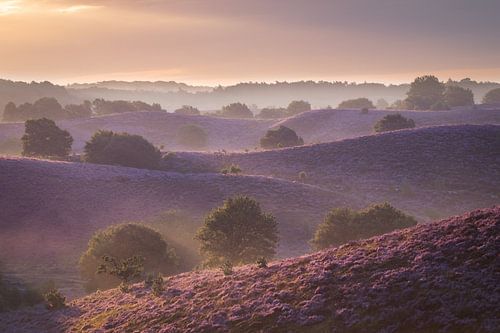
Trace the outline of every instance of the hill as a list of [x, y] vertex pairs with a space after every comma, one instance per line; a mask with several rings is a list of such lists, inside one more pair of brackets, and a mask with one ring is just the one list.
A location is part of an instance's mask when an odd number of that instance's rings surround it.
[[365, 204], [384, 201], [388, 201], [424, 220], [439, 218], [494, 204], [500, 201], [500, 125], [461, 125], [459, 126], [441, 126], [391, 132], [334, 142], [283, 149], [244, 153], [214, 154], [177, 152], [167, 167], [180, 170], [208, 171], [219, 170], [223, 165], [237, 164], [247, 174], [262, 175], [291, 180], [299, 180], [299, 173], [303, 171], [307, 174], [304, 182], [329, 190], [335, 190], [348, 195]]
[[157, 298], [141, 284], [136, 284], [128, 295], [116, 289], [91, 295], [71, 302], [68, 308], [52, 312], [42, 309], [33, 309], [0, 315], [0, 328], [7, 332], [63, 331], [152, 332], [257, 332], [416, 332], [497, 332], [500, 325], [498, 314], [500, 292], [497, 284], [500, 265], [498, 254], [498, 240], [500, 236], [500, 207], [497, 206], [369, 239], [352, 243], [306, 256], [272, 263], [267, 269], [251, 265], [236, 269], [233, 275], [224, 276], [220, 270], [191, 272], [166, 279], [166, 290]]
[[[190, 148], [178, 143], [178, 132], [183, 125], [193, 124], [202, 128], [208, 134], [208, 141], [205, 150], [212, 151], [222, 150], [231, 151], [255, 150], [259, 145], [259, 141], [269, 129], [280, 125], [284, 125], [293, 129], [308, 143], [327, 142], [373, 134], [373, 126], [376, 121], [395, 111], [372, 110], [366, 115], [357, 110], [318, 110], [300, 114], [290, 118], [274, 120], [244, 119], [227, 119], [208, 116], [188, 116], [162, 112], [141, 112], [116, 114], [85, 119], [66, 120], [57, 122], [58, 126], [69, 131], [74, 139], [73, 150], [77, 153], [82, 152], [85, 143], [97, 129], [104, 129], [141, 135], [163, 149], [169, 151], [184, 151]], [[398, 111], [407, 117], [414, 118], [418, 127], [439, 125], [476, 124], [500, 124], [500, 110], [488, 110], [421, 111]], [[0, 148], [13, 140], [18, 140], [24, 133], [24, 123], [0, 123]]]
[[194, 232], [201, 225], [203, 217], [212, 209], [222, 204], [224, 199], [238, 194], [251, 196], [261, 203], [264, 210], [273, 213], [277, 218], [281, 238], [278, 251], [279, 257], [304, 254], [309, 248], [308, 243], [315, 226], [332, 206], [343, 205], [354, 201], [338, 193], [313, 186], [259, 176], [226, 176], [219, 174], [183, 174], [90, 164], [55, 162], [31, 159], [0, 158], [0, 262], [4, 262], [8, 271], [28, 280], [55, 279], [73, 292], [79, 285], [77, 267], [78, 260], [92, 234], [97, 230], [113, 224], [154, 218], [162, 213], [175, 211], [187, 217], [177, 224], [174, 216], [169, 216], [158, 225], [165, 233], [167, 240], [174, 244], [180, 242], [196, 255], [198, 244], [193, 241]]

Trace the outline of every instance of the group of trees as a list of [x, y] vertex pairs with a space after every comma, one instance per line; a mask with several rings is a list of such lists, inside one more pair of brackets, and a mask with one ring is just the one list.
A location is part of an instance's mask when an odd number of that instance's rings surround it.
[[[270, 107], [261, 109], [260, 113], [255, 116], [256, 118], [267, 119], [275, 119], [287, 117], [311, 110], [311, 104], [302, 100], [291, 101], [287, 108], [276, 108]], [[228, 118], [254, 118], [254, 115], [248, 106], [245, 104], [237, 102], [225, 106], [219, 111], [214, 114], [217, 116]], [[189, 114], [188, 107], [179, 108], [179, 113], [185, 114]]]
[[49, 97], [44, 97], [37, 100], [33, 103], [24, 103], [17, 106], [12, 101], [6, 104], [3, 115], [3, 121], [13, 122], [44, 118], [55, 120], [82, 118], [89, 118], [93, 115], [103, 115], [115, 113], [145, 111], [161, 111], [161, 105], [157, 104], [150, 105], [140, 101], [127, 102], [129, 101], [109, 101], [102, 99], [96, 99], [92, 102], [86, 101], [80, 104], [68, 104], [63, 107], [55, 98]]
[[260, 139], [260, 143], [261, 147], [265, 149], [282, 148], [303, 145], [304, 143], [303, 139], [297, 135], [295, 131], [287, 127], [281, 125], [277, 128], [268, 130], [265, 136]]
[[339, 104], [338, 107], [340, 109], [371, 109], [375, 108], [375, 107], [372, 101], [366, 98], [356, 98], [358, 99], [353, 99], [344, 101]]
[[402, 115], [398, 113], [396, 114], [391, 114], [387, 115], [383, 118], [376, 122], [373, 129], [377, 132], [381, 132], [398, 130], [402, 129], [413, 128], [415, 127], [415, 123], [413, 119], [409, 119], [402, 116]]

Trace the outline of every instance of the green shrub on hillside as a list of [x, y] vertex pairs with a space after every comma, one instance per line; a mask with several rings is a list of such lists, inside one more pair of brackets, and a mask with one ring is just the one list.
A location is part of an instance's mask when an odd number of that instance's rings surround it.
[[59, 290], [55, 289], [51, 289], [46, 293], [44, 295], [45, 300], [47, 309], [51, 310], [55, 310], [60, 309], [66, 307], [66, 298]]
[[207, 142], [208, 136], [204, 129], [199, 126], [195, 125], [185, 125], [180, 127], [177, 133], [177, 140], [179, 144], [192, 149], [202, 149], [207, 146]]
[[52, 119], [42, 118], [43, 119], [31, 120], [27, 120], [25, 123], [25, 133], [21, 139], [23, 147], [22, 155], [32, 157], [51, 157], [64, 158], [68, 156], [71, 150], [73, 139], [68, 131], [63, 130], [58, 127]]
[[98, 266], [97, 273], [99, 274], [106, 273], [117, 278], [121, 281], [120, 286], [120, 290], [123, 292], [128, 292], [129, 283], [132, 279], [137, 278], [141, 275], [144, 269], [144, 257], [135, 255], [131, 257], [124, 259], [119, 259], [110, 256], [104, 255], [102, 258], [103, 263]]
[[409, 128], [415, 128], [415, 123], [412, 119], [408, 119], [404, 117], [399, 113], [397, 114], [390, 114], [381, 119], [375, 123], [374, 128], [376, 132], [381, 132], [397, 130]]
[[111, 131], [100, 130], [96, 132], [86, 144], [84, 148], [84, 158], [87, 162], [99, 164], [118, 165], [137, 168], [154, 169], [158, 169], [161, 158], [161, 153], [155, 146], [141, 136], [137, 135], [131, 135], [127, 133], [115, 133]]
[[332, 246], [338, 246], [351, 241], [368, 238], [390, 232], [399, 229], [410, 227], [416, 225], [416, 220], [412, 217], [386, 203], [371, 206], [363, 210], [357, 211], [348, 208], [335, 208], [329, 212], [323, 222], [319, 225], [311, 242], [314, 249], [319, 250]]
[[353, 99], [344, 101], [339, 104], [338, 107], [340, 109], [371, 109], [375, 108], [372, 101], [366, 98], [356, 98], [358, 99]]
[[265, 136], [260, 139], [260, 144], [262, 148], [269, 149], [287, 147], [291, 147], [301, 145], [305, 144], [304, 143], [303, 139], [297, 135], [295, 131], [287, 127], [281, 125], [277, 128], [268, 130]]
[[242, 169], [237, 165], [232, 164], [229, 166], [225, 167], [221, 169], [221, 173], [224, 174], [238, 174], [242, 172]]
[[222, 206], [215, 209], [210, 212], [205, 219], [204, 225], [198, 231], [196, 237], [200, 242], [200, 252], [205, 258], [205, 265], [215, 267], [228, 261], [232, 264], [236, 265], [254, 262], [261, 257], [271, 258], [275, 255], [275, 251], [278, 239], [277, 223], [273, 215], [262, 212], [259, 203], [248, 197], [237, 196], [226, 200]]
[[[89, 291], [93, 291], [97, 289], [109, 289], [117, 286], [124, 280], [117, 274], [98, 274], [99, 269], [102, 265], [109, 266], [103, 271], [107, 272], [113, 270], [113, 260], [119, 266], [131, 258], [136, 257], [140, 257], [144, 258], [143, 268], [146, 274], [152, 272], [160, 272], [164, 274], [171, 274], [175, 272], [177, 265], [177, 257], [173, 249], [169, 247], [161, 235], [155, 230], [144, 225], [128, 223], [119, 225], [111, 226], [106, 229], [98, 231], [90, 240], [86, 252], [81, 256], [79, 265], [82, 277], [86, 282], [85, 288]], [[137, 266], [135, 261], [129, 266]], [[112, 258], [108, 260], [102, 258]]]

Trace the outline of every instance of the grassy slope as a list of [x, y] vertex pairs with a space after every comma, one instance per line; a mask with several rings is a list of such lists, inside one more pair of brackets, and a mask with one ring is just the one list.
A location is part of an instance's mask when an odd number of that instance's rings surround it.
[[500, 198], [500, 125], [458, 125], [432, 127], [393, 132], [327, 143], [284, 149], [247, 153], [217, 154], [193, 153], [176, 153], [169, 166], [175, 169], [218, 170], [224, 165], [235, 164], [239, 165], [245, 173], [270, 176], [291, 180], [297, 180], [300, 171], [305, 171], [307, 175], [305, 182], [327, 189], [340, 191], [366, 204], [387, 200], [424, 220], [442, 217], [497, 203]]
[[67, 309], [52, 312], [42, 309], [34, 309], [0, 315], [0, 328], [7, 332], [64, 331], [91, 331], [103, 329], [109, 332], [211, 332], [215, 331], [250, 332], [260, 331], [287, 332], [483, 332], [496, 332], [500, 324], [498, 313], [500, 294], [498, 283], [500, 264], [498, 253], [500, 230], [500, 206], [423, 225], [305, 256], [273, 263], [267, 268], [260, 269], [252, 265], [238, 268], [232, 276], [225, 276], [219, 271], [191, 272], [166, 279], [166, 289], [160, 297], [153, 296], [140, 284], [134, 286], [130, 294], [122, 294], [117, 289], [95, 294], [72, 302]]
[[[224, 199], [239, 194], [252, 196], [260, 202], [264, 210], [275, 214], [279, 224], [281, 237], [279, 256], [301, 255], [309, 249], [307, 242], [315, 226], [332, 206], [345, 204], [352, 201], [343, 195], [312, 186], [259, 176], [225, 176], [218, 174], [183, 174], [87, 164], [58, 162], [30, 159], [0, 158], [0, 229], [0, 261], [15, 265], [14, 269], [26, 275], [36, 275], [53, 278], [61, 275], [60, 268], [76, 274], [77, 259], [84, 249], [89, 238], [98, 229], [116, 223], [148, 219], [168, 210], [176, 210], [187, 216], [191, 224], [183, 228], [177, 225], [175, 231], [182, 233], [186, 238], [186, 230], [195, 230], [201, 223], [203, 216], [211, 209], [221, 204]], [[167, 239], [178, 240], [178, 234], [166, 233]]]

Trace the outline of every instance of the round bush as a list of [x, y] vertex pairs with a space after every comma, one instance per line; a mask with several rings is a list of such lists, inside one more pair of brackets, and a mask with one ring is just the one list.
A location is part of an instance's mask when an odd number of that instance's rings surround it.
[[175, 110], [174, 112], [175, 114], [188, 115], [200, 115], [200, 111], [196, 108], [192, 106], [186, 105], [184, 105], [180, 108]]
[[178, 129], [177, 140], [179, 144], [192, 149], [202, 149], [206, 147], [207, 143], [208, 136], [206, 132], [200, 126], [194, 125], [185, 125]]
[[412, 217], [386, 203], [369, 206], [366, 210], [356, 211], [349, 208], [337, 208], [330, 211], [323, 222], [319, 225], [311, 242], [313, 246], [317, 251], [331, 246], [338, 246], [353, 240], [363, 239], [416, 225], [416, 220]]
[[500, 104], [500, 88], [496, 88], [496, 89], [491, 90], [484, 96], [483, 101], [484, 104]]
[[303, 139], [298, 136], [295, 131], [287, 127], [281, 125], [275, 129], [268, 130], [266, 134], [260, 141], [261, 147], [267, 149], [287, 147], [291, 147], [301, 145], [305, 144], [304, 143]]
[[397, 114], [391, 114], [387, 115], [383, 118], [375, 123], [374, 128], [376, 132], [381, 132], [397, 130], [409, 128], [415, 128], [415, 123], [412, 119], [408, 119], [404, 117], [399, 113]]
[[298, 101], [293, 101], [288, 105], [287, 110], [288, 115], [291, 116], [304, 112], [311, 111], [311, 106], [309, 102], [301, 100], [296, 100]]
[[470, 106], [474, 105], [474, 97], [472, 92], [470, 89], [466, 89], [458, 86], [447, 86], [444, 95], [444, 102], [447, 106], [451, 107]]
[[84, 158], [87, 162], [99, 164], [119, 165], [124, 166], [138, 168], [155, 169], [159, 168], [159, 164], [161, 159], [161, 153], [156, 147], [141, 136], [137, 135], [131, 135], [127, 133], [115, 133], [111, 131], [104, 131], [102, 130], [95, 133], [90, 140], [86, 144], [84, 148]]
[[68, 131], [63, 130], [58, 127], [52, 119], [42, 118], [43, 119], [31, 120], [27, 120], [25, 123], [25, 133], [21, 139], [22, 141], [23, 150], [22, 154], [25, 156], [50, 157], [56, 157], [63, 158], [68, 156], [71, 150], [73, 139]]
[[226, 106], [224, 106], [219, 114], [221, 116], [231, 118], [253, 118], [253, 114], [247, 106], [246, 104], [240, 103], [233, 103]]
[[110, 257], [120, 261], [124, 261], [135, 256], [139, 256], [144, 258], [144, 273], [153, 273], [160, 272], [163, 274], [170, 274], [174, 273], [177, 266], [177, 258], [173, 249], [169, 248], [166, 242], [159, 232], [153, 229], [144, 225], [130, 223], [111, 226], [106, 229], [98, 231], [90, 240], [86, 252], [81, 256], [79, 264], [82, 278], [86, 281], [85, 288], [89, 291], [93, 291], [97, 289], [107, 289], [115, 287], [119, 285], [120, 281], [117, 277], [105, 274], [97, 274], [98, 268], [105, 263], [103, 257]]
[[376, 107], [373, 104], [373, 102], [366, 98], [356, 98], [358, 99], [353, 99], [344, 101], [339, 104], [338, 108], [341, 109], [372, 109]]

